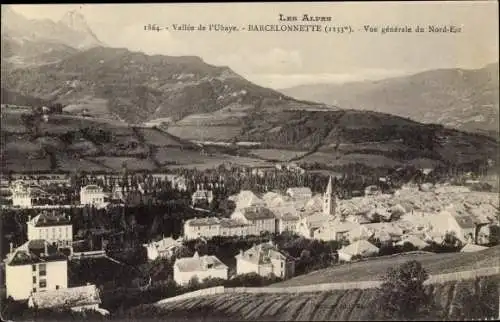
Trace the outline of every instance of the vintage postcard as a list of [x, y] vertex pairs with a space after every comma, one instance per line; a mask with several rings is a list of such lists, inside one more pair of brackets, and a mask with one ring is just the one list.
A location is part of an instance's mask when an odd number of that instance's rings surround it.
[[15, 4], [1, 6], [1, 41], [0, 316], [5, 321], [115, 320], [120, 321], [283, 321], [484, 320], [500, 318], [499, 91], [498, 1], [372, 2], [251, 3]]

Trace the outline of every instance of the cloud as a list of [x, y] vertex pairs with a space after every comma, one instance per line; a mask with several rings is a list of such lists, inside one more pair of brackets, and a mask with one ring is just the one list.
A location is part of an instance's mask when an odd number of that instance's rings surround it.
[[259, 53], [251, 51], [247, 51], [242, 53], [232, 53], [220, 55], [213, 60], [213, 64], [229, 66], [238, 72], [245, 73], [263, 73], [267, 72], [276, 73], [287, 73], [295, 71], [302, 68], [303, 64], [302, 58], [300, 52], [296, 50], [285, 50], [281, 48], [273, 48], [263, 53]]
[[178, 55], [192, 55], [189, 44], [181, 39], [177, 38], [170, 32], [165, 30], [157, 32], [155, 31], [144, 31], [144, 24], [132, 24], [123, 28], [121, 33], [104, 34], [100, 33], [103, 41], [108, 44], [114, 47], [124, 47], [136, 51], [141, 51], [147, 54]]
[[308, 73], [281, 74], [277, 73], [249, 73], [241, 74], [249, 80], [259, 85], [276, 89], [281, 89], [306, 84], [321, 84], [326, 83], [337, 84], [368, 80], [376, 80], [393, 77], [401, 76], [413, 73], [412, 71], [375, 69], [361, 69], [351, 73], [320, 73], [316, 74]]

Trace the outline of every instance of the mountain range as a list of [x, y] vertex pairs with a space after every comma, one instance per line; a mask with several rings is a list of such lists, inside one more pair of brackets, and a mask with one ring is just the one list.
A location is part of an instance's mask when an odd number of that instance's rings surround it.
[[[59, 104], [64, 106], [62, 115], [55, 115], [45, 122], [40, 119], [31, 120], [20, 111], [2, 108], [2, 162], [15, 167], [22, 163], [17, 160], [35, 160], [45, 158], [44, 168], [58, 169], [74, 162], [91, 167], [114, 168], [126, 158], [138, 166], [143, 162], [146, 168], [162, 167], [176, 158], [183, 165], [199, 162], [227, 160], [226, 150], [216, 149], [214, 160], [192, 152], [200, 149], [188, 142], [237, 147], [229, 152], [259, 161], [295, 161], [307, 164], [321, 164], [330, 168], [361, 163], [369, 167], [392, 167], [410, 163], [418, 166], [482, 163], [496, 158], [498, 143], [496, 139], [482, 135], [466, 133], [434, 124], [422, 124], [407, 118], [374, 111], [358, 110], [355, 103], [333, 105], [294, 98], [278, 91], [253, 84], [227, 67], [208, 65], [200, 57], [184, 56], [148, 55], [123, 48], [105, 47], [89, 28], [83, 16], [73, 12], [58, 22], [29, 20], [11, 11], [6, 12], [8, 19], [2, 21], [2, 49], [6, 47], [7, 53], [2, 52], [2, 104], [20, 105]], [[485, 90], [472, 97], [478, 102], [482, 93], [489, 93], [490, 101], [494, 99], [494, 88], [485, 84]], [[14, 28], [20, 21], [40, 29], [32, 35], [24, 28]], [[449, 91], [466, 91], [465, 87], [449, 83]], [[423, 97], [438, 95], [430, 89]], [[405, 96], [399, 91], [395, 100]], [[150, 131], [140, 129], [157, 127]]]
[[304, 85], [280, 90], [285, 94], [296, 98], [332, 104], [346, 108], [377, 111], [410, 118], [419, 122], [428, 123], [437, 123], [445, 126], [462, 130], [487, 134], [498, 137], [499, 129], [499, 63], [493, 63], [482, 68], [474, 70], [457, 69], [443, 69], [427, 71], [413, 75], [387, 79], [378, 81], [369, 81], [340, 84], [328, 84]]
[[76, 11], [69, 11], [57, 22], [47, 19], [40, 20], [36, 19], [28, 19], [17, 13], [8, 6], [2, 6], [2, 24], [1, 28], [2, 46], [2, 65], [13, 67], [21, 67], [54, 62], [75, 53], [79, 50], [81, 50], [104, 45], [96, 36], [88, 25], [83, 15]]

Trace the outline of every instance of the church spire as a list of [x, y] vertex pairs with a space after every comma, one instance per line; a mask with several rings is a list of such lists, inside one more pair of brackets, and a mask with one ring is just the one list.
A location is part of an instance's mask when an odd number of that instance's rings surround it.
[[333, 188], [332, 177], [330, 176], [326, 190], [324, 194], [323, 201], [323, 213], [331, 216], [335, 216], [336, 201], [336, 197]]

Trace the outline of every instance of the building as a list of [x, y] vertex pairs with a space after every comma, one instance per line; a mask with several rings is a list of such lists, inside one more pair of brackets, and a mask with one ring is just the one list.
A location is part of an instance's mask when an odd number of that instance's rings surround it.
[[288, 188], [286, 192], [287, 195], [294, 199], [303, 200], [308, 200], [312, 198], [312, 192], [310, 188], [308, 187], [294, 187], [292, 188]]
[[68, 273], [67, 272], [67, 257], [58, 252], [57, 248], [53, 247], [43, 240], [31, 240], [9, 253], [5, 262], [6, 297], [11, 297], [15, 300], [26, 300], [34, 293], [46, 291], [63, 289], [67, 288]]
[[453, 207], [446, 207], [448, 208], [435, 215], [429, 217], [433, 232], [442, 234], [443, 236], [447, 233], [452, 233], [463, 243], [475, 243], [476, 237], [476, 222], [470, 215], [457, 212]]
[[266, 232], [272, 233], [276, 233], [276, 217], [272, 211], [265, 207], [247, 207], [249, 208], [238, 209], [231, 215], [231, 219], [240, 221], [248, 225], [249, 225], [249, 235], [259, 235]]
[[280, 234], [284, 232], [296, 232], [297, 224], [300, 220], [300, 216], [294, 212], [283, 212], [285, 213], [280, 213], [277, 215], [278, 219], [277, 224], [277, 229]]
[[245, 223], [241, 220], [237, 219], [232, 219], [212, 217], [207, 217], [205, 218], [196, 218], [188, 220], [184, 223], [184, 239], [190, 240], [200, 238], [205, 238], [209, 239], [218, 236], [246, 236], [250, 234], [251, 229], [250, 225]]
[[330, 241], [334, 240], [336, 241], [349, 240], [349, 236], [348, 233], [352, 230], [360, 226], [359, 224], [347, 221], [337, 220], [331, 220], [326, 222], [319, 228], [313, 232], [313, 238], [324, 241]]
[[459, 251], [462, 252], [476, 252], [488, 249], [488, 247], [472, 244], [467, 244]]
[[271, 242], [257, 245], [245, 251], [241, 250], [239, 254], [235, 256], [236, 260], [236, 270], [238, 275], [243, 274], [254, 273], [267, 278], [271, 273], [280, 278], [287, 279], [293, 277], [295, 273], [295, 262], [293, 258], [279, 251], [277, 247]]
[[150, 260], [154, 260], [158, 258], [158, 257], [163, 258], [168, 258], [172, 257], [176, 249], [178, 249], [182, 244], [180, 240], [176, 240], [170, 237], [162, 238], [161, 240], [142, 245], [146, 248], [148, 259]]
[[44, 211], [32, 218], [27, 223], [27, 236], [29, 241], [42, 239], [47, 241], [50, 244], [55, 244], [59, 248], [65, 248], [72, 249], [73, 237], [73, 227], [71, 221], [71, 217], [63, 214], [58, 214], [54, 211], [50, 212]]
[[213, 193], [211, 190], [204, 189], [203, 184], [198, 184], [197, 186], [197, 190], [193, 193], [192, 198], [192, 204], [195, 205], [200, 202], [205, 202], [209, 204], [212, 202], [213, 198], [214, 198]]
[[338, 250], [338, 254], [339, 260], [346, 261], [351, 261], [355, 257], [368, 257], [373, 256], [378, 254], [379, 250], [376, 246], [365, 240], [358, 240], [353, 243]]
[[213, 278], [228, 279], [228, 267], [220, 261], [216, 256], [207, 256], [209, 255], [199, 256], [197, 252], [191, 257], [177, 259], [174, 264], [174, 279], [177, 284], [184, 286], [188, 284], [193, 278], [197, 278], [200, 283], [207, 278]]
[[418, 249], [423, 249], [429, 246], [429, 244], [425, 241], [415, 236], [411, 235], [405, 237], [395, 244], [399, 246], [404, 246], [405, 244], [409, 244], [417, 248]]
[[31, 190], [29, 186], [27, 185], [22, 181], [15, 181], [12, 185], [11, 190], [12, 198], [12, 202], [13, 206], [18, 206], [22, 208], [31, 208], [32, 206], [32, 199]]
[[42, 309], [52, 308], [55, 309], [70, 309], [74, 311], [93, 310], [99, 310], [99, 306], [101, 303], [101, 299], [99, 289], [94, 285], [88, 285], [84, 286], [74, 287], [33, 293], [28, 300], [28, 306], [33, 308]]
[[265, 201], [260, 198], [254, 193], [251, 191], [247, 190], [243, 190], [238, 194], [230, 197], [229, 200], [234, 201], [235, 203], [235, 208], [237, 209], [241, 209], [251, 207], [264, 207], [267, 205]]
[[329, 216], [334, 217], [336, 214], [336, 210], [337, 202], [335, 193], [333, 187], [332, 181], [332, 177], [330, 175], [326, 190], [323, 197], [323, 213]]
[[88, 185], [83, 187], [82, 187], [80, 191], [80, 203], [83, 205], [96, 205], [94, 206], [100, 205], [104, 203], [104, 200], [107, 195], [103, 190], [104, 189], [96, 185]]

